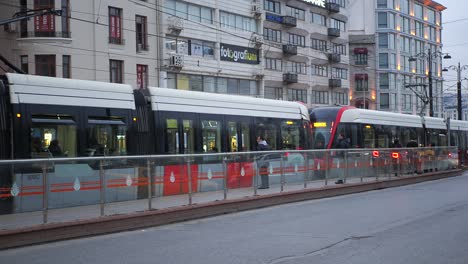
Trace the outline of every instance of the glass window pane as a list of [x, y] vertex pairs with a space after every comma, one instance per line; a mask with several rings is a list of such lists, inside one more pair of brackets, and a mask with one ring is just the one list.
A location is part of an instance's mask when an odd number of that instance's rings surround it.
[[166, 119], [166, 141], [167, 139], [166, 153], [171, 154], [179, 154], [179, 135], [178, 130], [177, 119]]
[[65, 157], [77, 157], [77, 146], [76, 125], [42, 124], [33, 123], [31, 130], [31, 158]]
[[189, 18], [188, 17], [187, 10], [187, 4], [183, 2], [177, 1], [176, 4], [176, 16], [181, 17], [185, 19]]
[[117, 125], [103, 124], [101, 125], [93, 125], [88, 128], [88, 145], [87, 154], [90, 156], [111, 156], [126, 155], [126, 137], [127, 127], [122, 125]]
[[177, 89], [185, 90], [189, 90], [189, 76], [184, 74], [177, 74]]
[[183, 149], [183, 153], [186, 154], [190, 154], [195, 152], [195, 147], [194, 132], [193, 121], [191, 120], [183, 120], [183, 143], [184, 141]]
[[238, 80], [236, 79], [227, 79], [227, 93], [230, 94], [239, 94], [238, 85]]
[[202, 84], [203, 86], [202, 80], [202, 76], [196, 75], [189, 75], [189, 82], [190, 90], [197, 91], [203, 91], [203, 89]]
[[238, 148], [238, 143], [239, 141], [237, 131], [237, 123], [235, 122], [228, 122], [227, 126], [228, 132], [228, 151], [231, 152], [237, 152]]
[[176, 74], [172, 73], [168, 73], [167, 76], [167, 88], [171, 88], [175, 89], [177, 88], [176, 85]]
[[212, 10], [210, 8], [202, 7], [201, 9], [202, 23], [205, 23], [212, 24]]
[[278, 146], [277, 147], [276, 141], [277, 143], [277, 128], [275, 124], [273, 124], [273, 120], [269, 119], [258, 119], [257, 128], [256, 126], [257, 135], [255, 136], [263, 136], [272, 150], [276, 150]]
[[209, 92], [214, 93], [216, 92], [215, 79], [214, 77], [203, 77], [203, 88], [205, 92]]
[[189, 17], [188, 19], [192, 21], [201, 22], [201, 20], [200, 7], [195, 5], [189, 5], [188, 8], [189, 13]]
[[239, 94], [244, 95], [250, 95], [250, 81], [248, 80], [239, 80]]
[[203, 120], [202, 123], [202, 132], [203, 152], [219, 152], [221, 149], [221, 124], [219, 121], [207, 120]]
[[225, 78], [217, 78], [217, 91], [215, 92], [220, 93], [226, 94], [227, 92], [227, 79]]
[[288, 120], [287, 121], [283, 121], [282, 120], [281, 125], [282, 149], [286, 149], [293, 150], [300, 146], [300, 129], [301, 125], [300, 122]]

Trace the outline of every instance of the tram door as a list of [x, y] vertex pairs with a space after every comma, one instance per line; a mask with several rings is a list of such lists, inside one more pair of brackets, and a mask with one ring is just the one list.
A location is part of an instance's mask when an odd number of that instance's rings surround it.
[[170, 154], [186, 154], [195, 153], [195, 120], [194, 116], [187, 116], [167, 117], [163, 119], [165, 128], [165, 153]]
[[252, 136], [250, 132], [250, 122], [249, 118], [238, 118], [234, 119], [229, 117], [226, 121], [227, 137], [227, 152], [242, 152], [251, 151], [251, 138]]

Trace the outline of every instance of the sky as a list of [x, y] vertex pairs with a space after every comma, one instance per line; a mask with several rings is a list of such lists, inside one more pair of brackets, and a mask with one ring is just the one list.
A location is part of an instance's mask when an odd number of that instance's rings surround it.
[[[468, 1], [464, 0], [437, 0], [437, 2], [447, 7], [447, 8], [442, 14], [443, 18], [443, 29], [442, 33], [443, 51], [449, 53], [453, 59], [443, 60], [443, 66], [446, 67], [452, 65], [458, 65], [458, 61], [463, 65], [468, 65]], [[453, 70], [449, 70], [449, 72], [444, 72], [443, 74], [445, 82], [445, 88], [447, 93], [456, 93], [456, 85], [457, 73]], [[468, 80], [462, 81], [462, 93], [467, 96], [468, 92]], [[468, 78], [468, 68], [467, 70], [462, 71], [461, 78]]]

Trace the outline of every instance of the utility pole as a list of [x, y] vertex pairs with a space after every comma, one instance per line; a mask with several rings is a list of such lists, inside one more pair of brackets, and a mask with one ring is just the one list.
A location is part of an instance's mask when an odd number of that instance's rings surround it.
[[457, 108], [458, 120], [463, 120], [462, 106], [462, 102], [461, 83], [461, 72], [466, 69], [468, 69], [468, 65], [465, 65], [461, 66], [459, 61], [458, 66], [453, 65], [449, 66], [448, 67], [443, 69], [442, 71], [447, 72], [449, 68], [450, 69], [457, 71]]
[[428, 73], [429, 91], [429, 116], [432, 117], [434, 116], [433, 103], [433, 93], [432, 74], [432, 57], [431, 50], [429, 47], [428, 52], [428, 64], [429, 62], [428, 69]]

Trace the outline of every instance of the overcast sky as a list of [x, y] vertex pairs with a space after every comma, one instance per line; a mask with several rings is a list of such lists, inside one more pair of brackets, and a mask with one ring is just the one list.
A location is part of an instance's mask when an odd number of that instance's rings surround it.
[[[445, 67], [451, 65], [457, 65], [459, 61], [463, 65], [468, 65], [468, 1], [464, 0], [438, 0], [436, 1], [448, 8], [443, 13], [443, 30], [442, 34], [443, 48], [443, 52], [448, 52], [452, 57], [452, 59], [443, 61]], [[446, 89], [450, 87], [450, 92], [456, 92], [456, 82], [457, 76], [456, 71], [449, 70], [449, 72], [445, 72], [444, 75]], [[468, 94], [468, 81], [462, 81], [462, 90], [464, 94]], [[468, 78], [468, 68], [462, 72], [461, 78]]]

